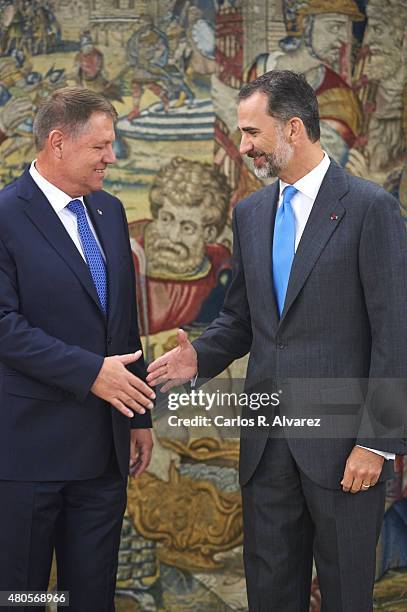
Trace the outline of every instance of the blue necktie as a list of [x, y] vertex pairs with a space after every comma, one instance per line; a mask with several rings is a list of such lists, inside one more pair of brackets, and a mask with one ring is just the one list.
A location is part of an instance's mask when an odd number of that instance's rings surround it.
[[77, 216], [77, 222], [78, 232], [83, 250], [101, 305], [104, 312], [107, 313], [107, 279], [105, 263], [95, 237], [90, 228], [83, 203], [78, 199], [73, 199], [66, 207]]
[[295, 252], [295, 216], [291, 204], [291, 200], [298, 190], [294, 187], [290, 185], [284, 188], [283, 193], [283, 200], [281, 206], [278, 208], [275, 221], [273, 244], [273, 279], [276, 298], [280, 316], [283, 310], [290, 274]]

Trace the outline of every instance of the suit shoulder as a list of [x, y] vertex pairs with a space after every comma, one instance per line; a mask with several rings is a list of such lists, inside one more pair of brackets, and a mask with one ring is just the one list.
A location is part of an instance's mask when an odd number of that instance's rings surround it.
[[265, 199], [269, 199], [275, 191], [276, 185], [279, 181], [275, 181], [275, 182], [260, 189], [252, 193], [237, 203], [235, 209], [235, 214], [239, 216], [252, 207]]
[[363, 206], [366, 210], [375, 208], [376, 207], [387, 207], [391, 209], [399, 208], [399, 203], [397, 199], [380, 185], [370, 180], [359, 177], [349, 174], [347, 174], [349, 182], [349, 196], [353, 199], [357, 198], [358, 204]]
[[386, 199], [390, 198], [394, 200], [395, 198], [380, 185], [371, 180], [356, 176], [347, 173], [348, 178], [349, 182], [349, 188], [352, 193], [358, 192], [362, 195], [370, 199], [370, 200], [375, 199], [382, 197]]

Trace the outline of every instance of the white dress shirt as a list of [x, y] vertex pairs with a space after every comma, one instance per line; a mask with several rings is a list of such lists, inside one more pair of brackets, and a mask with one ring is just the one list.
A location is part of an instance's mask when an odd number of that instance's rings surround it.
[[[324, 156], [320, 163], [312, 170], [307, 174], [292, 185], [299, 191], [291, 198], [291, 204], [295, 218], [295, 251], [297, 251], [298, 246], [310, 214], [323, 180], [330, 164], [330, 160], [325, 151]], [[386, 459], [395, 459], [395, 454], [377, 450], [361, 446], [361, 448], [365, 448], [382, 456]], [[279, 184], [280, 195], [278, 204], [278, 208], [281, 206], [283, 198], [282, 194], [284, 189], [288, 184], [280, 179]]]
[[[73, 198], [62, 191], [42, 176], [35, 167], [35, 159], [31, 164], [29, 171], [32, 178], [43, 193], [56, 213], [84, 260], [87, 261], [83, 250], [78, 231], [77, 217], [75, 213], [69, 210], [67, 206]], [[106, 262], [106, 258], [83, 200], [83, 196], [74, 199], [79, 199], [84, 205], [85, 210], [88, 223], [102, 254]]]
[[[316, 198], [323, 180], [330, 164], [330, 159], [325, 152], [322, 161], [312, 170], [292, 185], [299, 191], [291, 198], [291, 204], [295, 218], [295, 251], [297, 251], [298, 246]], [[280, 198], [279, 196], [278, 209], [282, 204], [283, 197], [282, 193], [284, 189], [288, 184], [280, 179], [279, 184]]]

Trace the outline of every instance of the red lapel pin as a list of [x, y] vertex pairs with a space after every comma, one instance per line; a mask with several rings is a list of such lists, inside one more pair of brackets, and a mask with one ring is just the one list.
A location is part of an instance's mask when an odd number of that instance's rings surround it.
[[338, 215], [334, 213], [333, 212], [330, 216], [330, 219], [334, 221], [338, 220]]

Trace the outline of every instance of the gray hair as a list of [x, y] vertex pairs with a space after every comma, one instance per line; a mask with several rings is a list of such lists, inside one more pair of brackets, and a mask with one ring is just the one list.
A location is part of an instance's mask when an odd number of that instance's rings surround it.
[[112, 104], [102, 95], [91, 90], [81, 87], [66, 87], [56, 91], [41, 104], [34, 121], [33, 131], [35, 146], [37, 151], [42, 150], [50, 132], [55, 129], [60, 129], [66, 131], [73, 136], [77, 134], [86, 124], [94, 112], [100, 112], [110, 116], [114, 122], [118, 115]]

